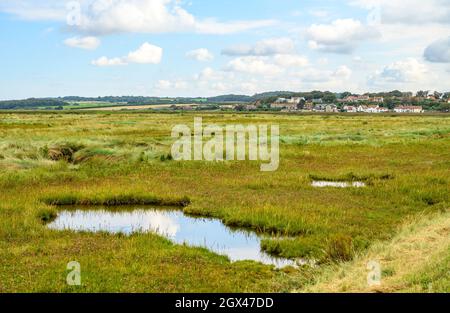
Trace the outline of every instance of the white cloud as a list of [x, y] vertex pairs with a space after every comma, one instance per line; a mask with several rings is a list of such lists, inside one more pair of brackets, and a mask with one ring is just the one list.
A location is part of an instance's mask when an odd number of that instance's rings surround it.
[[8, 0], [2, 0], [0, 4], [0, 11], [13, 15], [25, 20], [32, 20], [30, 21], [39, 20], [60, 21], [64, 21], [67, 13], [66, 6], [65, 8], [66, 3], [62, 1], [44, 1], [30, 0], [26, 1]]
[[324, 66], [329, 64], [329, 62], [328, 58], [322, 57], [323, 58], [319, 58], [317, 61], [318, 64]]
[[313, 9], [308, 11], [308, 13], [314, 17], [319, 18], [324, 18], [329, 16], [330, 14], [330, 12], [328, 10], [324, 9]]
[[205, 48], [201, 48], [199, 49], [193, 50], [186, 53], [186, 56], [189, 58], [194, 59], [198, 61], [203, 62], [211, 61], [214, 59], [214, 55], [207, 49]]
[[126, 59], [129, 63], [149, 64], [158, 64], [162, 61], [163, 49], [157, 46], [145, 43], [137, 50], [129, 53]]
[[175, 89], [179, 90], [182, 89], [187, 89], [189, 84], [185, 81], [176, 81], [173, 85]]
[[226, 73], [221, 71], [217, 71], [210, 67], [206, 67], [198, 74], [194, 76], [194, 79], [198, 81], [209, 81], [216, 80], [214, 81], [223, 80], [226, 78], [230, 79], [233, 78], [229, 75], [233, 73]]
[[281, 66], [286, 68], [291, 67], [303, 67], [308, 65], [309, 63], [308, 59], [306, 57], [299, 55], [284, 55], [278, 54], [274, 56], [274, 59], [275, 63]]
[[[79, 0], [81, 7], [80, 23], [72, 29], [85, 33], [97, 35], [128, 32], [139, 33], [193, 32], [211, 34], [223, 34], [236, 33], [248, 30], [274, 25], [275, 20], [258, 20], [221, 22], [212, 18], [198, 19], [181, 6], [181, 1], [175, 0]], [[14, 1], [10, 0], [2, 0], [0, 11], [15, 15], [20, 18], [32, 20], [52, 20], [65, 21], [68, 14], [66, 7], [66, 1], [52, 0], [43, 1], [31, 0]]]
[[306, 31], [306, 36], [309, 40], [309, 47], [314, 50], [325, 52], [340, 53], [349, 53], [353, 51], [358, 43], [366, 40], [375, 38], [379, 35], [376, 29], [361, 23], [360, 21], [352, 19], [338, 19], [329, 24], [312, 24]]
[[245, 82], [240, 85], [240, 89], [245, 91], [245, 94], [250, 94], [255, 93], [258, 91], [259, 87], [257, 82]]
[[[293, 68], [268, 75], [259, 73], [266, 71], [250, 69], [246, 67], [241, 71], [234, 72], [218, 70], [208, 67], [189, 81], [180, 79], [177, 80], [187, 82], [183, 90], [183, 95], [190, 94], [198, 97], [199, 90], [203, 91], [203, 95], [214, 95], [227, 93], [244, 94], [253, 94], [259, 92], [274, 90], [311, 90], [316, 89], [336, 91], [349, 90], [347, 89], [356, 90], [355, 84], [352, 79], [352, 70], [345, 65], [343, 65], [332, 70], [322, 70], [307, 66], [300, 71], [298, 68]], [[176, 94], [176, 81], [163, 81], [156, 84], [156, 92], [162, 95]], [[266, 65], [274, 59], [267, 57], [243, 57], [246, 59], [256, 59], [264, 61]]]
[[337, 79], [342, 79], [346, 80], [350, 79], [350, 78], [352, 74], [352, 70], [346, 66], [345, 65], [338, 67], [338, 69], [333, 73], [333, 77]]
[[82, 49], [91, 50], [95, 50], [100, 44], [100, 40], [95, 37], [89, 36], [87, 37], [75, 37], [69, 38], [64, 41], [64, 44], [70, 47], [78, 48]]
[[230, 56], [266, 56], [278, 54], [287, 54], [295, 52], [295, 45], [294, 41], [290, 38], [271, 38], [260, 41], [253, 45], [243, 45], [232, 47], [222, 50], [222, 54]]
[[387, 83], [385, 82], [394, 83], [419, 82], [425, 78], [427, 73], [427, 67], [414, 58], [407, 58], [407, 59], [395, 62], [391, 64], [386, 66], [382, 69], [377, 71], [369, 77], [369, 81], [374, 84], [381, 83]]
[[332, 82], [333, 83], [337, 81], [340, 82], [350, 79], [352, 74], [352, 70], [346, 66], [342, 65], [335, 70], [324, 70], [313, 68], [308, 68], [299, 72], [295, 73], [295, 76], [301, 78], [303, 82], [322, 83], [324, 84]]
[[216, 82], [218, 83], [213, 83], [211, 86], [211, 88], [215, 90], [220, 92], [224, 92], [230, 88], [230, 86], [229, 85], [222, 82]]
[[279, 74], [284, 70], [275, 64], [269, 63], [267, 57], [262, 57], [248, 56], [246, 57], [240, 57], [232, 60], [227, 64], [226, 70], [231, 71], [252, 74], [264, 75], [271, 76]]
[[147, 64], [158, 64], [162, 61], [163, 49], [157, 46], [148, 43], [144, 43], [135, 51], [130, 52], [126, 57], [108, 58], [104, 56], [96, 60], [92, 61], [92, 64], [98, 66], [106, 66], [127, 65], [128, 63]]
[[349, 3], [372, 11], [375, 10], [379, 10], [380, 18], [380, 22], [383, 24], [421, 24], [428, 23], [435, 24], [437, 23], [450, 24], [450, 0], [407, 0], [409, 1], [401, 0], [350, 0]]
[[372, 16], [375, 23], [373, 24], [382, 36], [379, 41], [379, 47], [382, 52], [389, 57], [397, 59], [407, 57], [421, 58], [424, 54], [424, 49], [430, 45], [430, 40], [441, 38], [449, 37], [450, 13], [450, 0], [429, 0], [425, 1], [419, 0], [348, 0], [350, 4], [363, 8], [367, 10], [368, 17]]
[[436, 41], [427, 47], [424, 52], [424, 57], [427, 61], [439, 63], [450, 63], [450, 37], [448, 37], [448, 38]]
[[91, 64], [97, 66], [102, 67], [115, 66], [122, 65], [126, 65], [127, 63], [121, 58], [108, 58], [105, 56], [104, 56], [92, 61]]
[[185, 90], [187, 89], [189, 85], [186, 81], [180, 80], [173, 81], [167, 80], [159, 80], [155, 85], [155, 89], [162, 91], [168, 91], [168, 90], [176, 92], [176, 91]]
[[201, 73], [196, 76], [197, 81], [198, 80], [209, 79], [213, 77], [215, 73], [215, 72], [212, 68], [208, 67], [204, 69], [203, 69]]
[[238, 33], [254, 29], [263, 28], [275, 25], [278, 22], [275, 20], [270, 20], [248, 21], [241, 21], [223, 22], [219, 22], [213, 19], [209, 19], [202, 21], [197, 21], [195, 24], [195, 31], [199, 33], [208, 34], [216, 34], [220, 35]]
[[83, 31], [91, 33], [99, 33], [103, 34], [128, 32], [143, 33], [151, 33], [174, 32], [184, 29], [191, 29], [195, 28], [195, 18], [189, 13], [172, 1], [162, 0], [126, 0], [106, 1], [97, 0], [92, 2], [92, 5], [83, 10], [81, 22], [78, 28]]
[[170, 81], [166, 80], [159, 80], [156, 85], [156, 88], [159, 89], [164, 89], [162, 90], [168, 89], [172, 87], [172, 83]]

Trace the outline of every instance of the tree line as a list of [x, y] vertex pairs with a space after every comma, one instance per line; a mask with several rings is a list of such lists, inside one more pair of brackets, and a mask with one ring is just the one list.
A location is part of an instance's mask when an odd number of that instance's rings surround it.
[[6, 110], [9, 109], [33, 109], [43, 107], [47, 107], [55, 109], [61, 109], [65, 106], [70, 104], [62, 100], [54, 99], [41, 99], [29, 98], [31, 99], [20, 100], [16, 100], [0, 101], [0, 109]]

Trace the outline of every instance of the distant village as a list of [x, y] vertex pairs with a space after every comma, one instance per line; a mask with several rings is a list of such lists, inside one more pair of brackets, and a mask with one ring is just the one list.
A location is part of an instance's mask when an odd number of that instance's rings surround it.
[[286, 112], [301, 113], [305, 112], [342, 113], [367, 113], [371, 114], [388, 113], [411, 113], [418, 114], [426, 112], [433, 112], [450, 113], [450, 92], [442, 92], [421, 90], [415, 93], [396, 90], [387, 92], [356, 94], [349, 92], [335, 93], [328, 91], [320, 91], [316, 90], [307, 92], [273, 91], [256, 94], [252, 96], [231, 94], [212, 97], [200, 97], [194, 98], [178, 97], [172, 98], [160, 97], [123, 96], [119, 97], [111, 96], [93, 98], [72, 96], [53, 98], [34, 98], [19, 100], [12, 100], [0, 101], [0, 110], [94, 110], [98, 109], [107, 110], [140, 110], [177, 111], [204, 111], [247, 112], [251, 111], [266, 112]]
[[[389, 96], [389, 102], [383, 96], [359, 95], [348, 94], [345, 97], [332, 99], [316, 98], [310, 98], [294, 96], [288, 97], [278, 97], [270, 101], [263, 99], [255, 101], [251, 103], [227, 104], [217, 104], [216, 109], [242, 111], [267, 111], [290, 112], [311, 112], [334, 113], [368, 113], [372, 114], [393, 112], [394, 113], [408, 113], [419, 114], [428, 111], [432, 111], [429, 106], [439, 106], [443, 107], [443, 103], [449, 108], [450, 100], [447, 95], [434, 92], [421, 92], [415, 95], [412, 93], [403, 93], [397, 96]], [[172, 109], [185, 110], [201, 110], [202, 106], [194, 106], [186, 105], [184, 106], [172, 107]], [[427, 107], [418, 104], [426, 102]], [[203, 106], [204, 109], [211, 108], [211, 106]], [[410, 104], [415, 103], [415, 105]]]
[[[343, 99], [337, 99], [338, 104], [324, 103], [323, 99], [315, 99], [308, 101], [305, 98], [293, 97], [289, 99], [282, 98], [278, 98], [275, 102], [271, 104], [271, 108], [275, 109], [279, 109], [283, 112], [303, 111], [306, 112], [316, 112], [337, 113], [341, 112], [354, 113], [386, 113], [392, 111], [398, 113], [423, 113], [424, 111], [423, 106], [398, 106], [391, 110], [387, 107], [382, 106], [384, 99], [383, 97], [377, 97], [371, 98], [368, 96], [361, 96], [349, 96]], [[258, 106], [254, 104], [247, 107], [248, 110], [256, 110]]]

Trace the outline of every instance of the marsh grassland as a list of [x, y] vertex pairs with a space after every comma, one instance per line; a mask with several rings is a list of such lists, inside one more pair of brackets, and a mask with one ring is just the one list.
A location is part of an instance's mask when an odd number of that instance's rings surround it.
[[[416, 291], [449, 291], [450, 220], [450, 115], [409, 116], [224, 114], [202, 113], [204, 124], [280, 124], [280, 168], [275, 172], [260, 172], [260, 162], [175, 162], [170, 157], [172, 127], [177, 124], [192, 125], [195, 114], [160, 114], [141, 112], [29, 113], [4, 113], [0, 117], [0, 292], [212, 292], [373, 291], [365, 285], [367, 260], [379, 260], [383, 270], [383, 283], [378, 289], [387, 292]], [[261, 248], [272, 255], [316, 260], [319, 266], [277, 269], [251, 261], [232, 262], [205, 249], [172, 244], [169, 240], [154, 234], [137, 234], [130, 236], [50, 230], [44, 224], [57, 215], [59, 204], [131, 205], [178, 205], [188, 214], [219, 218], [228, 226], [249, 228], [273, 236], [262, 241]], [[364, 181], [366, 188], [313, 188], [312, 180], [341, 181]], [[82, 286], [76, 287], [66, 285], [67, 263], [76, 259], [82, 266]]]

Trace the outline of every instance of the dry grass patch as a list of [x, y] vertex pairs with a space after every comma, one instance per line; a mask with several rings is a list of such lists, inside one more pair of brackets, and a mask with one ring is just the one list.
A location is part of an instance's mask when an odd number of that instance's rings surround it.
[[[449, 257], [450, 251], [450, 209], [445, 212], [436, 214], [420, 216], [415, 218], [402, 228], [400, 232], [390, 242], [380, 242], [375, 244], [369, 249], [368, 253], [358, 257], [351, 262], [338, 264], [327, 269], [318, 279], [316, 284], [301, 290], [303, 292], [389, 292], [424, 291], [418, 284], [417, 274], [430, 275], [433, 267], [438, 268], [440, 263], [445, 261]], [[372, 261], [380, 262], [382, 273], [381, 286], [369, 287], [367, 281], [368, 270], [367, 265]], [[447, 292], [450, 291], [450, 286], [447, 286]], [[450, 276], [450, 271], [445, 274]], [[429, 268], [428, 272], [423, 270]]]

